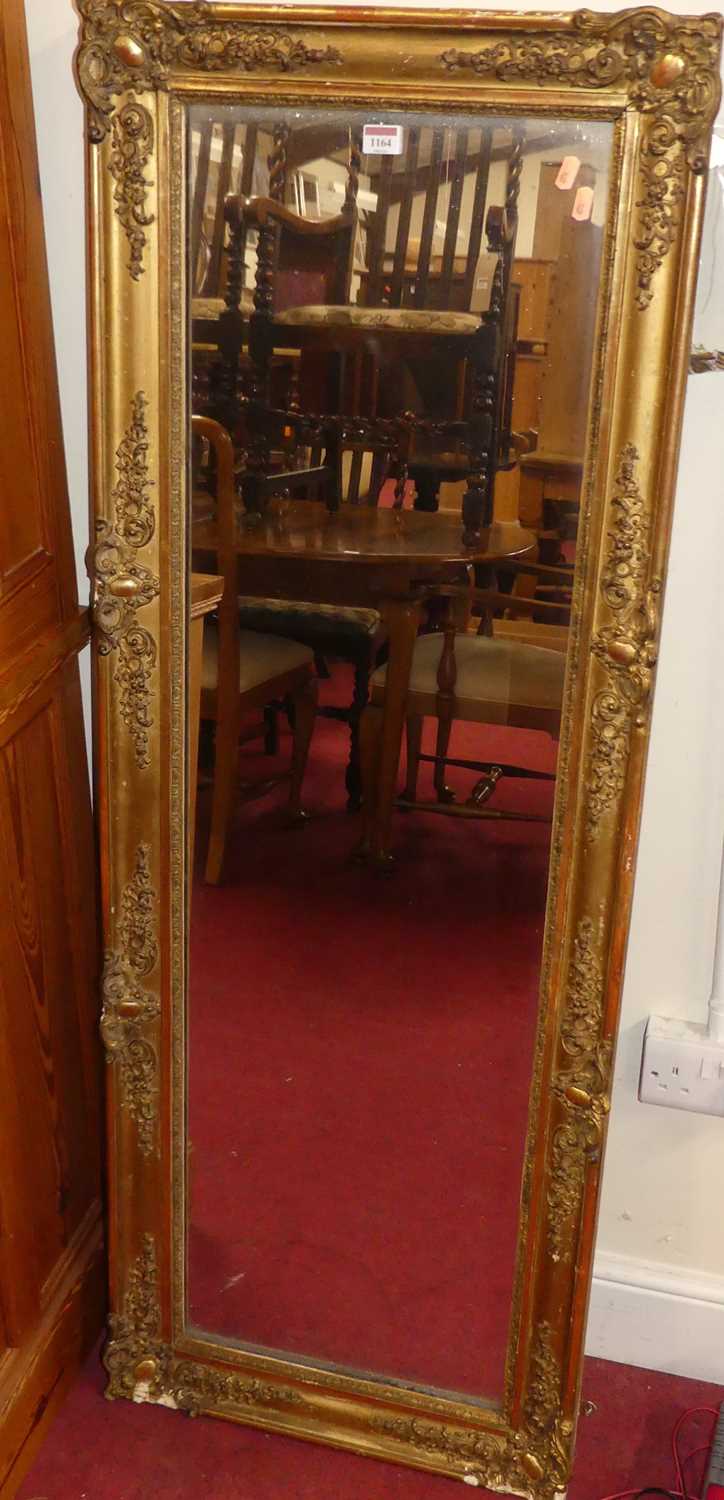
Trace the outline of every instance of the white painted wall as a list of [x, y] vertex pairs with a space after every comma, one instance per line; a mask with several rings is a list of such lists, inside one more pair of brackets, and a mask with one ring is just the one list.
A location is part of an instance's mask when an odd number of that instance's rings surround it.
[[[72, 61], [76, 43], [77, 22], [69, 0], [25, 0], [46, 233], [47, 250], [69, 488], [81, 604], [87, 603], [89, 591], [83, 558], [88, 544], [88, 473], [85, 256], [84, 130], [83, 107], [73, 79]], [[79, 659], [88, 734], [90, 710], [90, 655], [86, 650]]]
[[[638, 1105], [636, 1091], [644, 1019], [651, 1010], [703, 1020], [711, 978], [724, 807], [724, 632], [721, 578], [724, 538], [724, 375], [699, 375], [690, 379], [647, 783], [616, 1072], [613, 1113], [603, 1189], [589, 1347], [608, 1356], [724, 1379], [724, 1336], [708, 1337], [712, 1317], [724, 1325], [724, 1121]], [[87, 544], [87, 478], [82, 113], [70, 69], [77, 26], [68, 0], [26, 0], [71, 501], [79, 559]], [[710, 216], [718, 222], [720, 268], [714, 276], [711, 231], [706, 238], [702, 306], [695, 335], [705, 345], [724, 347], [723, 206]], [[694, 0], [672, 4], [676, 11], [695, 14], [704, 8]], [[616, 10], [615, 0], [594, 9]], [[81, 570], [81, 596], [88, 592]], [[538, 9], [557, 8], [537, 0]], [[507, 0], [510, 9], [526, 7]]]

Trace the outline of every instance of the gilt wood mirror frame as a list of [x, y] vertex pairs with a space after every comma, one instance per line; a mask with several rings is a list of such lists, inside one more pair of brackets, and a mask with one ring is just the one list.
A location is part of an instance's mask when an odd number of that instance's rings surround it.
[[[541, 1500], [565, 1491], [572, 1460], [601, 1165], [628, 924], [686, 372], [710, 131], [719, 100], [720, 19], [673, 16], [657, 9], [542, 15], [129, 0], [77, 0], [82, 22], [76, 74], [87, 106], [94, 541], [89, 553], [95, 630], [97, 785], [105, 938], [102, 1033], [108, 1059], [111, 1300], [108, 1394], [226, 1417]], [[189, 109], [201, 102], [359, 109], [372, 97], [377, 109], [447, 110], [610, 123], [613, 141], [581, 516], [581, 563], [576, 580], [540, 994], [503, 1400], [486, 1404], [210, 1339], [188, 1325], [186, 1284], [187, 620], [187, 450], [186, 187]]]

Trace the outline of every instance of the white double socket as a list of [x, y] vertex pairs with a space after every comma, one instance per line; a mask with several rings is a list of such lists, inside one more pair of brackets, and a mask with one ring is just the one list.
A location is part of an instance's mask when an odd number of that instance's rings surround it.
[[706, 1025], [654, 1016], [650, 1016], [645, 1034], [639, 1090], [639, 1100], [644, 1103], [714, 1115], [724, 1116], [724, 1044], [710, 1038]]

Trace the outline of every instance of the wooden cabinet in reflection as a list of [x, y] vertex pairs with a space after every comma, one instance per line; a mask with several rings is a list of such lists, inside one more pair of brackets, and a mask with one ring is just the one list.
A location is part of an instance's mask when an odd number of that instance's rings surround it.
[[559, 258], [552, 271], [546, 328], [546, 350], [541, 377], [537, 449], [520, 460], [519, 514], [522, 521], [537, 531], [548, 530], [575, 535], [586, 438], [590, 383], [581, 373], [590, 371], [594, 339], [598, 283], [590, 273], [600, 256], [601, 230], [590, 222], [578, 223], [569, 217], [562, 226]]
[[[519, 433], [539, 430], [542, 381], [546, 364], [549, 304], [555, 262], [546, 259], [521, 257], [514, 261], [511, 280], [517, 300], [516, 356], [511, 421], [512, 430]], [[495, 494], [496, 514], [502, 519], [517, 519], [519, 510], [520, 469], [517, 465], [512, 469], [500, 471], [496, 477]]]
[[562, 222], [558, 260], [517, 260], [512, 277], [520, 289], [516, 371], [513, 404], [513, 429], [520, 432], [531, 429], [538, 435], [534, 451], [521, 455], [518, 469], [498, 475], [496, 486], [496, 512], [502, 517], [519, 518], [522, 524], [538, 532], [549, 530], [560, 533], [560, 539], [575, 533], [584, 458], [590, 382], [587, 377], [592, 361], [598, 282], [589, 272], [600, 256], [602, 231], [591, 222], [579, 223], [569, 217]]

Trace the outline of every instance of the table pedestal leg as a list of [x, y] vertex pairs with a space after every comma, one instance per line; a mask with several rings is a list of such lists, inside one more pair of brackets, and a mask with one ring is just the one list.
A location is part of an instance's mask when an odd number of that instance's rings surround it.
[[373, 808], [368, 811], [369, 852], [375, 863], [384, 864], [390, 861], [391, 826], [413, 652], [419, 625], [420, 605], [409, 600], [386, 601], [382, 607], [382, 614], [388, 629], [389, 652], [381, 733], [377, 762], [377, 792]]
[[379, 754], [382, 738], [383, 706], [373, 703], [367, 705], [361, 716], [359, 730], [359, 755], [362, 801], [362, 836], [353, 856], [364, 863], [371, 854], [375, 823], [375, 815], [378, 781]]

